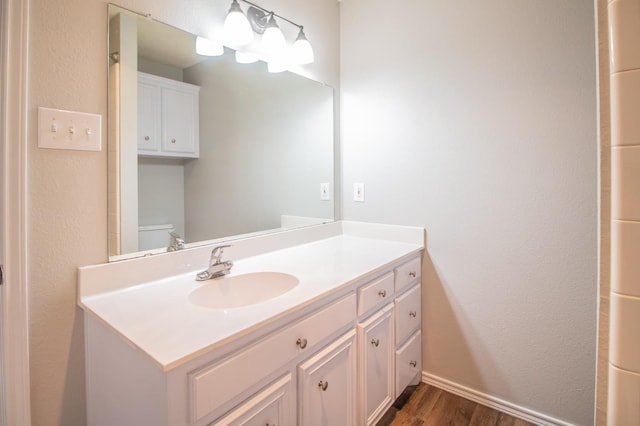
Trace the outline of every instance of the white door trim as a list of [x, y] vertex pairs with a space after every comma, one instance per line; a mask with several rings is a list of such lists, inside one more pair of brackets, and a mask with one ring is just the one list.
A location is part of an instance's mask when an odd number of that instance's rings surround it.
[[2, 262], [5, 267], [5, 282], [2, 288], [3, 300], [1, 324], [4, 344], [0, 349], [4, 360], [5, 410], [0, 422], [6, 425], [31, 425], [29, 370], [27, 268], [26, 262], [27, 230], [26, 169], [27, 161], [28, 45], [28, 28], [29, 0], [4, 0], [2, 4], [1, 22], [2, 42], [0, 49], [2, 71], [0, 120], [2, 156], [2, 223], [4, 237], [2, 241]]

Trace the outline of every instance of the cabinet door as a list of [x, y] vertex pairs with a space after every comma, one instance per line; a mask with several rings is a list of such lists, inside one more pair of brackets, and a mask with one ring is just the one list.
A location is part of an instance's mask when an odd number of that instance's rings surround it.
[[295, 419], [295, 412], [293, 384], [291, 374], [288, 374], [247, 400], [221, 419], [211, 423], [211, 425], [222, 426], [277, 426], [294, 425]]
[[175, 153], [184, 156], [198, 156], [198, 146], [197, 142], [198, 138], [198, 98], [195, 93], [178, 89], [170, 88], [162, 88], [162, 150], [167, 153]]
[[358, 341], [360, 366], [359, 370], [360, 374], [359, 380], [361, 392], [360, 397], [360, 424], [374, 425], [394, 401], [394, 343], [393, 330], [393, 305], [389, 305], [383, 309], [365, 322], [358, 325]]
[[160, 91], [158, 86], [139, 80], [138, 89], [138, 132], [137, 143], [139, 151], [147, 151], [154, 153], [160, 151]]
[[351, 330], [342, 337], [299, 366], [298, 369], [299, 425], [312, 426], [316, 425], [329, 426], [342, 425], [346, 426], [355, 425], [356, 410], [355, 363], [356, 359], [355, 350], [355, 331]]

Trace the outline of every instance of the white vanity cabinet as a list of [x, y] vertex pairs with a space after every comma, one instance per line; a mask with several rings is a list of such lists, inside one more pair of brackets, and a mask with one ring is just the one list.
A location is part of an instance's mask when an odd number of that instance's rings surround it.
[[[278, 299], [235, 309], [210, 309], [191, 304], [187, 297], [203, 285], [214, 285], [214, 281], [197, 284], [190, 273], [117, 291], [102, 292], [113, 280], [131, 276], [122, 272], [128, 264], [113, 265], [114, 275], [107, 280], [99, 268], [81, 271], [81, 283], [89, 274], [97, 283], [95, 289], [81, 287], [80, 303], [85, 311], [87, 414], [89, 426], [129, 426], [290, 425], [319, 426], [376, 424], [407, 385], [417, 382], [421, 374], [420, 245], [377, 243], [375, 253], [388, 253], [387, 248], [397, 252], [368, 261], [366, 267], [358, 266], [364, 252], [371, 249], [372, 239], [350, 238], [324, 239], [299, 250], [284, 250], [255, 261], [260, 269], [270, 265], [287, 271], [288, 262], [312, 260], [308, 267], [291, 266], [292, 272], [298, 276], [300, 297], [293, 291]], [[314, 266], [319, 258], [329, 264], [322, 271]]]
[[421, 258], [417, 257], [397, 266], [394, 270], [357, 288], [358, 308], [359, 390], [358, 415], [360, 425], [375, 425], [393, 402], [408, 385], [419, 380], [421, 371], [421, 288], [420, 284], [421, 268]]
[[138, 72], [138, 154], [143, 156], [183, 158], [199, 158], [199, 87], [194, 85], [149, 74]]

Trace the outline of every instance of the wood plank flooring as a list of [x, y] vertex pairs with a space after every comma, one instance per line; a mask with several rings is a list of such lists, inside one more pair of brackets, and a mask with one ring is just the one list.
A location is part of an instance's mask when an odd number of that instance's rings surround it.
[[377, 426], [505, 426], [535, 426], [534, 424], [511, 416], [452, 394], [424, 383], [420, 383], [412, 394], [399, 398], [378, 423]]

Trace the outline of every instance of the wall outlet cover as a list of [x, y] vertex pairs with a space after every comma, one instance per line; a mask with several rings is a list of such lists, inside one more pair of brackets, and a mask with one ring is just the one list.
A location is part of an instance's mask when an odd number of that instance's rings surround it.
[[326, 201], [330, 200], [330, 190], [329, 183], [321, 183], [320, 186], [320, 200]]
[[354, 183], [354, 201], [359, 202], [364, 202], [365, 200], [365, 192], [364, 183]]

